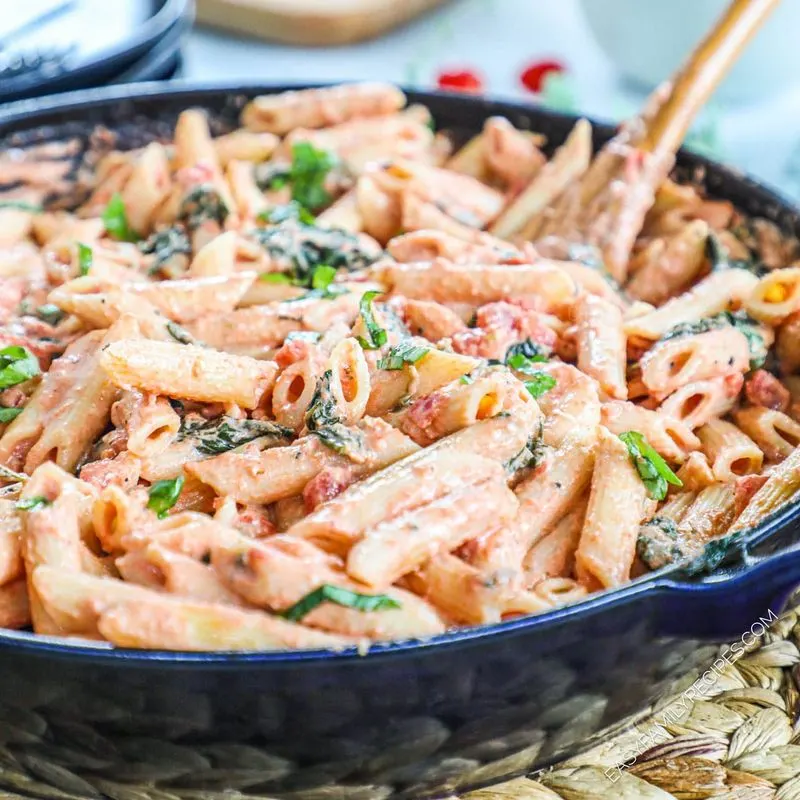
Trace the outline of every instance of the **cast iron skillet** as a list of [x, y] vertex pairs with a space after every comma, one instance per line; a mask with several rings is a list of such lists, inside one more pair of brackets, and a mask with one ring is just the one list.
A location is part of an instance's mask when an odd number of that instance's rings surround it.
[[[376, 646], [369, 654], [312, 652], [221, 654], [115, 651], [101, 645], [77, 645], [15, 632], [0, 633], [0, 729], [15, 762], [0, 769], [0, 784], [16, 790], [46, 784], [76, 795], [121, 795], [114, 783], [154, 785], [173, 794], [201, 790], [203, 798], [228, 788], [259, 796], [292, 793], [295, 798], [325, 785], [334, 797], [371, 798], [437, 796], [540, 768], [577, 751], [678, 686], [685, 687], [712, 662], [719, 642], [740, 642], [728, 655], [730, 661], [780, 612], [791, 591], [800, 581], [800, 509], [795, 505], [779, 513], [739, 542], [725, 569], [702, 579], [675, 568], [640, 579], [616, 591], [593, 596], [579, 605], [491, 627], [465, 629], [427, 641]], [[148, 85], [96, 90], [45, 102], [19, 102], [0, 117], [0, 145], [16, 148], [75, 135], [85, 140], [84, 160], [101, 137], [89, 137], [98, 124], [117, 132], [122, 147], [133, 147], [159, 136], [170, 137], [177, 112], [192, 105], [207, 108], [217, 133], [231, 128], [247, 97], [288, 87], [234, 86], [187, 89]], [[479, 129], [487, 115], [503, 114], [515, 124], [546, 133], [552, 145], [562, 141], [575, 119], [526, 106], [453, 96], [411, 93], [411, 101], [426, 103], [441, 126], [464, 136]], [[680, 156], [679, 172], [702, 173], [711, 194], [730, 199], [746, 212], [774, 220], [785, 229], [800, 235], [800, 223], [792, 207], [765, 188], [727, 169], [685, 153]], [[611, 134], [609, 127], [597, 126], [597, 145]]]

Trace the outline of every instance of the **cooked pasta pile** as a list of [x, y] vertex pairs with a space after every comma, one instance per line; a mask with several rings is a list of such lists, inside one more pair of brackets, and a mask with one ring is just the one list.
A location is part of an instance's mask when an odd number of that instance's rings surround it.
[[[651, 569], [697, 558], [711, 539], [754, 525], [798, 492], [800, 474], [800, 263], [796, 245], [765, 220], [746, 220], [729, 204], [667, 179], [673, 158], [640, 152], [630, 126], [592, 163], [591, 126], [583, 120], [548, 161], [542, 138], [496, 118], [456, 153], [422, 106], [410, 106], [393, 86], [366, 84], [257, 97], [242, 111], [242, 128], [214, 139], [203, 111], [182, 112], [172, 141], [106, 155], [97, 166], [89, 196], [74, 212], [46, 211], [12, 199], [0, 204], [2, 339], [0, 353], [0, 626], [142, 648], [197, 650], [364, 647], [372, 641], [431, 637], [449, 629], [537, 613], [623, 583]], [[619, 225], [608, 222], [630, 197], [641, 210]]]

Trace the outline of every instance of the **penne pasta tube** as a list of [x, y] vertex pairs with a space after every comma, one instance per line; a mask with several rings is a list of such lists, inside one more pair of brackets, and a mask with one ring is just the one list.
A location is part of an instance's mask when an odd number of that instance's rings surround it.
[[286, 447], [279, 447], [261, 452], [225, 453], [205, 461], [187, 464], [186, 471], [215, 490], [219, 495], [232, 497], [242, 503], [267, 503], [301, 494], [308, 483], [324, 470], [338, 467], [344, 469], [352, 481], [385, 467], [419, 450], [418, 446], [410, 439], [381, 420], [368, 419], [356, 430], [364, 435], [360, 452], [362, 459], [358, 464], [327, 447], [317, 435], [311, 434]]
[[134, 162], [130, 176], [125, 185], [121, 194], [126, 209], [128, 224], [139, 234], [146, 234], [151, 230], [154, 213], [171, 190], [170, 166], [164, 146], [157, 142], [151, 142], [144, 149]]
[[563, 577], [571, 573], [574, 565], [574, 557], [580, 538], [586, 511], [586, 501], [579, 501], [577, 505], [548, 533], [529, 549], [523, 561], [525, 587], [537, 586], [542, 579]]
[[659, 405], [659, 412], [679, 420], [690, 429], [694, 430], [713, 418], [725, 416], [735, 405], [743, 384], [743, 378], [739, 372], [686, 384], [670, 395]]
[[566, 141], [556, 152], [553, 158], [544, 165], [518, 197], [507, 207], [490, 228], [491, 233], [502, 238], [509, 238], [523, 230], [525, 239], [534, 240], [538, 232], [537, 222], [551, 203], [563, 193], [565, 189], [582, 175], [589, 165], [593, 150], [591, 124], [586, 120], [582, 119], [577, 122]]
[[365, 531], [364, 535], [349, 551], [346, 561], [346, 571], [354, 579], [375, 587], [389, 586], [404, 575], [415, 570], [439, 552], [452, 551], [464, 543], [499, 525], [511, 523], [518, 509], [518, 502], [503, 480], [489, 480], [478, 484], [466, 485], [428, 504], [407, 512]]
[[23, 578], [0, 586], [0, 629], [7, 629], [16, 630], [26, 628], [31, 624], [31, 613], [27, 585]]
[[574, 507], [591, 481], [594, 465], [597, 432], [597, 428], [584, 431], [578, 429], [565, 439], [544, 463], [530, 476], [516, 485], [515, 492], [520, 505], [516, 534], [518, 538], [516, 552], [520, 559]]
[[555, 362], [541, 365], [541, 371], [555, 379], [556, 385], [538, 398], [537, 402], [544, 416], [543, 437], [544, 443], [550, 446], [558, 447], [569, 436], [580, 430], [591, 434], [600, 423], [601, 407], [596, 382], [571, 365]]
[[703, 452], [707, 457], [717, 481], [726, 482], [734, 481], [737, 477], [760, 472], [764, 455], [754, 441], [730, 422], [718, 419], [713, 419], [697, 430]]
[[15, 500], [0, 500], [0, 587], [12, 582], [23, 576], [22, 543], [22, 521], [20, 512], [16, 508]]
[[[700, 491], [715, 482], [715, 478], [707, 458], [702, 452], [695, 451], [690, 454], [677, 472], [677, 477], [681, 481], [686, 492], [695, 492]], [[658, 514], [663, 514], [661, 509]]]
[[626, 286], [626, 291], [634, 298], [651, 303], [657, 306], [661, 305], [693, 282], [704, 265], [706, 257], [705, 252], [709, 234], [709, 226], [704, 220], [694, 220], [680, 229], [675, 235], [668, 238], [664, 250], [654, 258], [648, 259], [635, 273]]
[[466, 375], [479, 366], [480, 361], [474, 358], [444, 351], [431, 347], [412, 367], [400, 370], [378, 370], [372, 374], [370, 392], [366, 413], [373, 416], [382, 416], [395, 408], [402, 401], [413, 400], [430, 394], [445, 385]]
[[180, 323], [187, 323], [208, 315], [229, 313], [238, 305], [256, 279], [256, 274], [252, 272], [240, 272], [233, 275], [204, 277], [178, 280], [164, 280], [157, 282], [126, 283], [121, 286], [123, 292], [143, 297], [170, 319]]
[[575, 558], [575, 570], [580, 583], [588, 588], [617, 586], [628, 580], [635, 555], [639, 526], [651, 514], [652, 502], [648, 497], [645, 485], [631, 462], [626, 446], [618, 437], [601, 427], [598, 442], [586, 516]]
[[127, 436], [127, 448], [132, 454], [144, 458], [156, 456], [166, 450], [178, 435], [181, 423], [180, 418], [166, 398], [140, 392], [135, 390], [129, 391], [125, 390], [111, 409], [111, 418], [114, 424], [125, 429]]
[[406, 98], [400, 90], [390, 84], [376, 83], [355, 83], [317, 89], [309, 89], [259, 96], [252, 100], [244, 109], [241, 116], [242, 125], [250, 131], [265, 132], [281, 135], [288, 133], [296, 128], [321, 128], [353, 119], [365, 118], [394, 113], [405, 106]]
[[226, 170], [226, 178], [235, 202], [237, 212], [239, 217], [246, 220], [254, 220], [268, 208], [268, 203], [264, 195], [257, 185], [255, 178], [253, 164], [248, 162], [233, 160], [228, 163]]
[[592, 294], [582, 294], [576, 302], [573, 313], [577, 330], [577, 364], [579, 369], [597, 381], [602, 392], [610, 397], [622, 400], [627, 399], [626, 366], [626, 337], [623, 331], [623, 323], [622, 312], [618, 306]]
[[540, 300], [547, 309], [558, 309], [573, 302], [577, 289], [571, 277], [554, 263], [541, 261], [534, 265], [454, 265], [441, 259], [427, 264], [396, 264], [387, 262], [373, 266], [370, 270], [370, 277], [387, 286], [389, 291], [413, 299], [425, 299], [440, 302], [465, 302], [480, 305], [511, 297], [532, 296]]
[[756, 319], [773, 326], [777, 326], [794, 313], [800, 310], [800, 266], [773, 270], [760, 279], [745, 302], [745, 307], [749, 314]]
[[[310, 543], [278, 535], [262, 542], [241, 538], [240, 543], [215, 549], [212, 554], [212, 563], [227, 584], [254, 605], [285, 611], [325, 584], [365, 594], [364, 587], [349, 580], [333, 562]], [[312, 610], [302, 619], [306, 625], [352, 636], [365, 636], [378, 639], [400, 639], [433, 635], [443, 632], [444, 626], [433, 608], [422, 599], [407, 591], [391, 588], [384, 591], [385, 596], [395, 601], [395, 607], [370, 612], [324, 602]]]
[[421, 446], [427, 446], [438, 439], [474, 424], [502, 413], [512, 413], [526, 389], [506, 370], [493, 370], [487, 374], [476, 378], [471, 382], [454, 381], [418, 400], [406, 409], [394, 416], [392, 422]]
[[[111, 407], [118, 395], [118, 390], [108, 379], [100, 363], [103, 350], [122, 340], [136, 344], [139, 328], [132, 317], [124, 315], [103, 335], [93, 332], [83, 337], [89, 339], [84, 350], [84, 357], [73, 372], [67, 355], [64, 374], [59, 375], [60, 370], [52, 368], [46, 378], [53, 376], [53, 381], [46, 380], [42, 382], [43, 406], [51, 405], [39, 418], [40, 432], [36, 441], [30, 448], [25, 459], [25, 471], [30, 472], [45, 461], [53, 460], [61, 468], [70, 472], [74, 470], [81, 459], [108, 423]], [[11, 425], [3, 439], [14, 431]], [[18, 423], [24, 416], [24, 412], [13, 422]]]
[[731, 326], [702, 333], [678, 337], [661, 342], [646, 353], [640, 360], [642, 382], [651, 393], [663, 395], [672, 393], [688, 384], [736, 373], [743, 373], [749, 370], [751, 357], [749, 343], [744, 334]]
[[686, 546], [686, 555], [697, 555], [705, 543], [722, 535], [735, 519], [735, 491], [733, 485], [728, 483], [713, 483], [700, 491], [678, 524], [678, 531]]
[[800, 487], [800, 448], [796, 448], [792, 454], [772, 470], [763, 486], [757, 491], [743, 511], [732, 525], [728, 532], [730, 534], [755, 527], [784, 504], [796, 496]]
[[256, 408], [272, 388], [278, 369], [274, 362], [260, 361], [243, 356], [238, 356], [192, 345], [130, 339], [111, 343], [100, 353], [100, 363], [113, 384], [121, 388], [133, 388], [152, 393], [204, 402], [230, 402], [249, 409]]
[[370, 373], [363, 349], [354, 338], [346, 338], [336, 344], [331, 353], [328, 365], [331, 374], [330, 385], [331, 396], [345, 424], [352, 425], [356, 423], [364, 416], [370, 395]]
[[783, 412], [759, 406], [738, 410], [734, 415], [735, 422], [742, 432], [752, 439], [768, 460], [779, 461], [789, 457], [800, 444], [800, 422], [794, 420]]
[[800, 312], [795, 312], [784, 320], [777, 332], [775, 351], [779, 361], [781, 372], [785, 375], [800, 372]]
[[608, 430], [617, 435], [630, 431], [638, 431], [666, 460], [679, 464], [683, 463], [690, 452], [700, 448], [700, 441], [687, 425], [680, 420], [629, 402], [611, 401], [602, 405], [601, 422]]
[[338, 553], [346, 552], [351, 546], [361, 539], [367, 530], [402, 513], [432, 502], [454, 490], [463, 482], [475, 483], [488, 478], [504, 478], [503, 468], [497, 462], [459, 449], [440, 446], [448, 440], [442, 440], [438, 445], [421, 451], [405, 458], [350, 487], [332, 500], [324, 504], [288, 530], [287, 535], [308, 539], [324, 549]]
[[232, 161], [259, 163], [266, 161], [270, 158], [280, 143], [280, 138], [270, 133], [256, 133], [242, 129], [238, 129], [229, 133], [214, 138], [213, 143], [219, 163], [225, 168]]
[[236, 270], [236, 258], [239, 236], [236, 231], [226, 231], [206, 243], [196, 254], [189, 267], [188, 276], [199, 279], [217, 276], [231, 276]]
[[748, 298], [759, 281], [749, 270], [735, 268], [712, 273], [687, 292], [670, 300], [659, 308], [649, 313], [637, 316], [627, 320], [624, 327], [628, 337], [635, 336], [654, 341], [658, 339], [679, 324], [694, 322], [741, 304]]

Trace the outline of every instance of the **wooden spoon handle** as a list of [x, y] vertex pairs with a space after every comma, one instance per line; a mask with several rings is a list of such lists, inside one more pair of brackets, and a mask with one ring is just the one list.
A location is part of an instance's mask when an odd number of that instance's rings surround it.
[[647, 133], [641, 147], [650, 152], [676, 151], [682, 142], [694, 118], [733, 65], [746, 45], [781, 0], [733, 0], [726, 12], [695, 50], [674, 78], [671, 94], [658, 111], [648, 126]]

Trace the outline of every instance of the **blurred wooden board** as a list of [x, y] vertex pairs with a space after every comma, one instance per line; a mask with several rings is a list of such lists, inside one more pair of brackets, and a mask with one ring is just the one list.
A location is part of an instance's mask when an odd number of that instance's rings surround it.
[[197, 19], [201, 23], [245, 34], [292, 44], [324, 46], [346, 44], [374, 37], [402, 24], [427, 11], [443, 4], [446, 0], [197, 0]]

